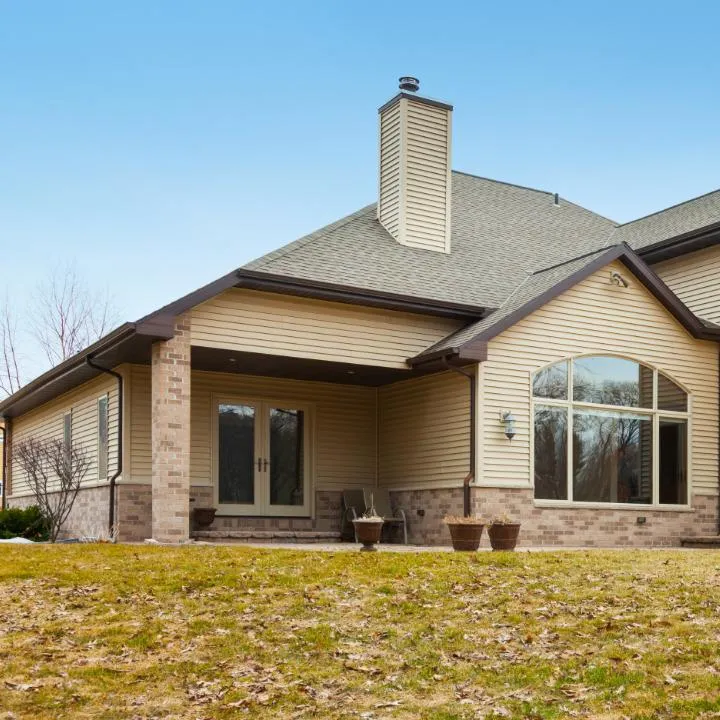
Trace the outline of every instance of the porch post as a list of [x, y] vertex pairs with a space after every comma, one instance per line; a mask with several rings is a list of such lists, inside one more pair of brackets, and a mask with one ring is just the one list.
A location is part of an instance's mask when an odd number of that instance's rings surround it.
[[152, 537], [161, 542], [182, 542], [189, 539], [190, 469], [191, 349], [190, 338], [190, 316], [176, 317], [173, 339], [152, 344], [151, 366], [152, 418], [151, 438], [152, 450]]

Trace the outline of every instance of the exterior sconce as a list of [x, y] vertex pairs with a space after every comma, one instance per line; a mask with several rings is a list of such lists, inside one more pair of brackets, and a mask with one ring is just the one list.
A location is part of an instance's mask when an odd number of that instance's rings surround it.
[[515, 428], [515, 423], [516, 419], [511, 412], [504, 412], [500, 411], [500, 422], [504, 427], [504, 433], [508, 440], [512, 440], [516, 433]]

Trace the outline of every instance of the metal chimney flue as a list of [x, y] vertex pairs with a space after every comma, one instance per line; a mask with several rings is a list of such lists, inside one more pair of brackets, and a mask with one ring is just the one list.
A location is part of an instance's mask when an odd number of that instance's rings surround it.
[[409, 76], [399, 77], [399, 88], [401, 91], [414, 92], [412, 93], [418, 92], [419, 88], [419, 79]]

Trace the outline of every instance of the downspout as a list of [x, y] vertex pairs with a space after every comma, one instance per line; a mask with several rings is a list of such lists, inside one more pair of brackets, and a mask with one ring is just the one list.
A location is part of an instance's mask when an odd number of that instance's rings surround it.
[[2, 438], [3, 442], [2, 453], [2, 493], [0, 501], [0, 510], [6, 510], [6, 503], [8, 471], [8, 464], [7, 441], [8, 434], [7, 427], [8, 419], [4, 418], [4, 423], [0, 430], [2, 430]]
[[476, 461], [476, 374], [467, 371], [462, 368], [449, 365], [447, 358], [443, 358], [443, 363], [446, 369], [459, 373], [469, 380], [470, 400], [470, 468], [463, 482], [463, 511], [465, 517], [471, 517], [470, 484], [474, 478]]
[[118, 477], [122, 474], [123, 464], [123, 406], [124, 402], [123, 389], [123, 377], [120, 373], [95, 363], [90, 356], [86, 356], [86, 362], [88, 366], [104, 373], [111, 375], [117, 379], [118, 397], [118, 421], [117, 444], [117, 465], [116, 470], [110, 479], [109, 494], [109, 532], [111, 537], [113, 536], [115, 521], [115, 488]]

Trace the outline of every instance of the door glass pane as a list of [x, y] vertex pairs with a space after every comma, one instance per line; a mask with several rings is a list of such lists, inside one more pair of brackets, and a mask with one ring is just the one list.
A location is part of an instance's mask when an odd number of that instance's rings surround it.
[[302, 410], [275, 408], [271, 408], [269, 412], [270, 436], [270, 504], [275, 505], [291, 505], [300, 506], [304, 504], [304, 454], [305, 414]]
[[220, 404], [219, 409], [219, 468], [218, 473], [219, 503], [254, 504], [255, 457], [255, 407], [231, 404]]
[[534, 471], [535, 498], [542, 499], [567, 499], [568, 482], [567, 477], [567, 428], [568, 408], [556, 408], [537, 405], [535, 409], [534, 424]]
[[661, 418], [659, 430], [659, 503], [664, 504], [687, 504], [688, 500], [687, 483], [687, 420]]
[[657, 396], [659, 409], [683, 412], [686, 412], [688, 408], [687, 399], [687, 395], [684, 390], [671, 380], [661, 373], [658, 373], [658, 392]]
[[573, 399], [576, 401], [620, 406], [652, 408], [652, 379], [653, 373], [651, 369], [632, 361], [620, 358], [592, 356], [573, 360], [574, 369], [573, 382]]
[[533, 375], [533, 396], [538, 397], [567, 400], [568, 372], [568, 364], [566, 360], [541, 369]]
[[573, 411], [573, 496], [575, 501], [629, 503], [652, 503], [652, 422], [650, 417], [625, 413], [594, 411]]

